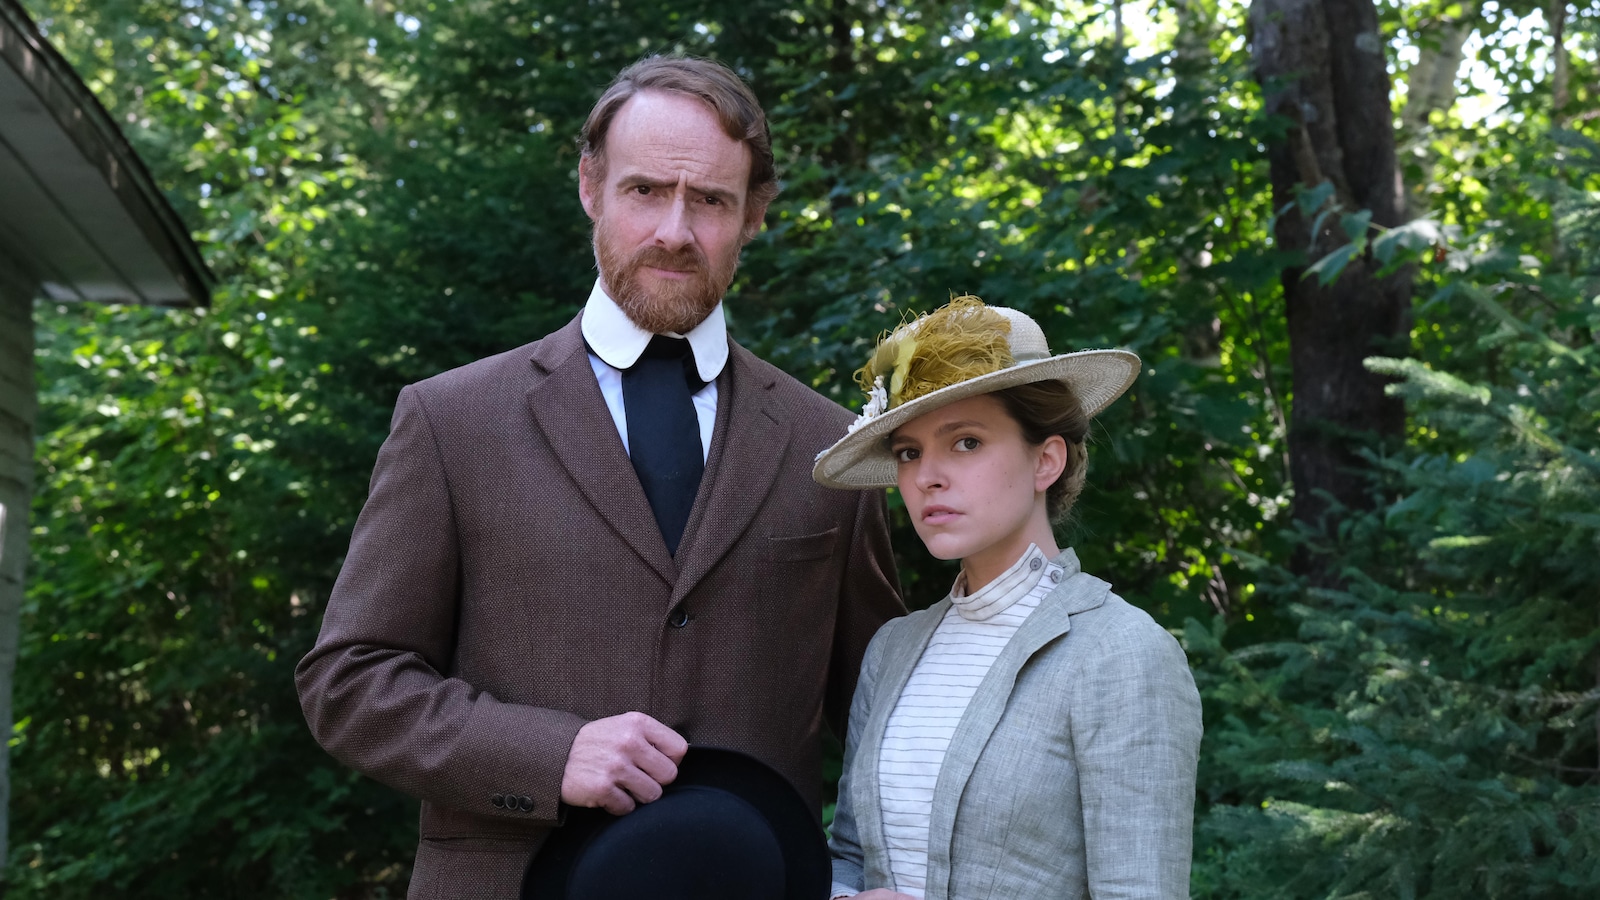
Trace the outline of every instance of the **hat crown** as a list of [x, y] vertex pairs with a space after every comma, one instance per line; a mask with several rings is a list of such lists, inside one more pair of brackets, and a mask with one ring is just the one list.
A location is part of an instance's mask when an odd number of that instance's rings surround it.
[[1006, 307], [988, 306], [989, 309], [1001, 314], [1009, 321], [1011, 326], [1008, 339], [1012, 355], [1017, 361], [1044, 359], [1051, 355], [1043, 330], [1032, 317], [1018, 310]]

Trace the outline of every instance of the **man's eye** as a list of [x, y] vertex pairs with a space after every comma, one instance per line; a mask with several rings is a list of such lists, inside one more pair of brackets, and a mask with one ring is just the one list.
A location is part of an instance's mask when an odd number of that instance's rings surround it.
[[920, 452], [914, 448], [902, 448], [894, 452], [898, 462], [903, 463], [909, 462], [919, 458]]
[[957, 441], [956, 445], [959, 450], [969, 452], [977, 449], [982, 444], [976, 437], [965, 437]]
[[651, 193], [651, 187], [647, 185], [637, 185], [634, 189], [637, 194], [643, 195], [647, 195]]

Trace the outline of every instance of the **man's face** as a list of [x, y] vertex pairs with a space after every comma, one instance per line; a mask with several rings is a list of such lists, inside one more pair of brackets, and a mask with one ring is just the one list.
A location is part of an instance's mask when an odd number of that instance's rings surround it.
[[747, 186], [751, 162], [748, 147], [723, 133], [713, 112], [699, 100], [673, 93], [646, 91], [635, 95], [615, 115], [604, 145], [604, 172], [596, 171], [594, 160], [584, 160], [580, 167], [580, 198], [594, 225], [594, 245], [603, 288], [635, 323], [649, 332], [686, 332], [702, 321], [719, 302], [732, 280], [742, 247], [756, 232], [766, 209], [749, 206]]

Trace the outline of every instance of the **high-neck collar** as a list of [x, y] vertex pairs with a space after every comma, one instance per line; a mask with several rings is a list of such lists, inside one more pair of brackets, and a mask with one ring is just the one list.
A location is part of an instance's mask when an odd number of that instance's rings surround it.
[[[603, 361], [618, 369], [627, 369], [634, 365], [654, 335], [632, 321], [606, 292], [597, 279], [584, 310], [581, 325], [582, 334], [591, 351]], [[686, 334], [668, 333], [670, 337], [686, 338], [694, 352], [696, 368], [702, 381], [713, 382], [726, 364], [729, 354], [727, 334], [722, 305], [720, 301], [706, 318]]]
[[978, 591], [967, 595], [964, 574], [958, 578], [951, 592], [951, 602], [961, 617], [970, 621], [985, 621], [1004, 611], [1038, 587], [1042, 579], [1050, 577], [1054, 586], [1077, 572], [1077, 558], [1070, 549], [1064, 551], [1053, 560], [1048, 560], [1035, 543], [1031, 545], [1013, 565]]

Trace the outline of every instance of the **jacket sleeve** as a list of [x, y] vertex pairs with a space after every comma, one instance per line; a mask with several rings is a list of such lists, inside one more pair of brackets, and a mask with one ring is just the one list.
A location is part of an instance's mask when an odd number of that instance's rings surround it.
[[849, 728], [844, 747], [843, 769], [838, 788], [838, 798], [830, 830], [829, 847], [833, 857], [834, 896], [843, 894], [845, 887], [856, 893], [864, 889], [865, 859], [855, 816], [858, 780], [863, 773], [857, 767], [857, 758], [866, 725], [872, 714], [872, 699], [882, 648], [888, 629], [883, 629], [878, 637], [871, 642], [864, 656], [856, 689], [849, 715]]
[[566, 712], [505, 703], [458, 678], [446, 677], [452, 666], [461, 581], [458, 534], [447, 477], [423, 401], [414, 387], [407, 387], [397, 401], [390, 434], [379, 453], [367, 501], [356, 524], [349, 553], [330, 597], [317, 644], [295, 669], [301, 705], [313, 735], [328, 752], [347, 765], [418, 798], [479, 814], [552, 824], [559, 819], [561, 781], [572, 742], [585, 720]]
[[885, 494], [880, 489], [859, 492], [848, 555], [841, 583], [824, 711], [829, 725], [835, 735], [846, 735], [857, 690], [857, 677], [868, 644], [886, 621], [907, 614], [902, 601], [895, 560], [890, 544]]
[[1072, 742], [1078, 764], [1089, 891], [1094, 900], [1188, 898], [1196, 772], [1202, 729], [1200, 700], [1184, 653], [1172, 636], [1147, 619], [1107, 634], [1093, 653], [1086, 654], [1074, 684], [1071, 717]]

